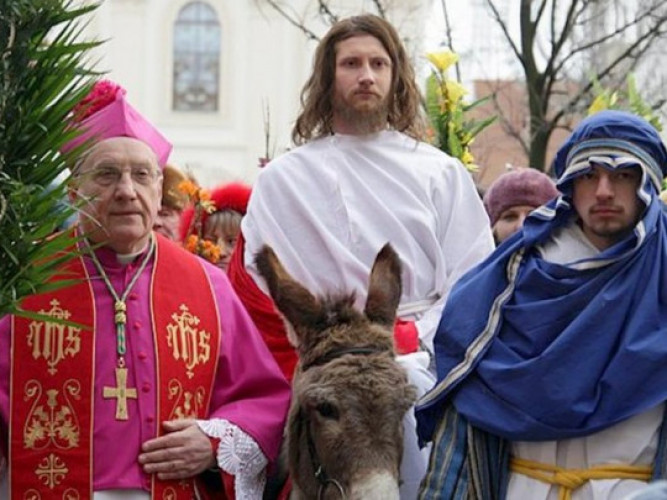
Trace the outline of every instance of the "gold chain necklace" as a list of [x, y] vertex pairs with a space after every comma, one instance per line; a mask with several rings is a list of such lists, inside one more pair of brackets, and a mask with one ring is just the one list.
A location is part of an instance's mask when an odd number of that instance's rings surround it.
[[98, 272], [101, 276], [107, 288], [114, 299], [114, 321], [116, 333], [117, 366], [115, 370], [116, 387], [103, 387], [103, 398], [107, 399], [116, 398], [116, 420], [128, 420], [127, 399], [138, 399], [136, 388], [127, 388], [127, 369], [124, 358], [126, 353], [126, 337], [127, 309], [126, 300], [131, 290], [145, 269], [155, 249], [155, 243], [153, 237], [151, 236], [147, 252], [130, 282], [120, 296], [117, 293], [87, 239], [86, 241], [87, 250]]

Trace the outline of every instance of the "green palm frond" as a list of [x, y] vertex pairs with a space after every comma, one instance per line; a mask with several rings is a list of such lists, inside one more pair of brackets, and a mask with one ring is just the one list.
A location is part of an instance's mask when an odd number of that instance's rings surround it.
[[[75, 244], [75, 238], [69, 233], [54, 234], [77, 209], [62, 201], [66, 199], [66, 183], [62, 179], [80, 149], [66, 154], [59, 153], [60, 147], [76, 135], [76, 131], [67, 128], [68, 116], [72, 108], [88, 93], [93, 72], [86, 61], [86, 54], [97, 42], [78, 42], [85, 19], [98, 5], [81, 5], [73, 0], [0, 0], [0, 235], [0, 314], [18, 312], [21, 299], [30, 294], [51, 291], [55, 285], [48, 282], [60, 264], [75, 255], [65, 251]], [[64, 286], [69, 282], [65, 279], [57, 285]]]

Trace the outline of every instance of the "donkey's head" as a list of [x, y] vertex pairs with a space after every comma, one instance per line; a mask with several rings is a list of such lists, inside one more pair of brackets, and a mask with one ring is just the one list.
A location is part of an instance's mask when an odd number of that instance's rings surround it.
[[415, 390], [409, 385], [404, 370], [394, 361], [393, 340], [393, 326], [401, 292], [399, 257], [387, 244], [379, 253], [372, 268], [367, 301], [363, 312], [354, 309], [354, 295], [326, 298], [316, 297], [290, 277], [269, 247], [264, 247], [256, 257], [257, 268], [267, 282], [272, 297], [277, 307], [291, 325], [297, 338], [300, 362], [293, 383], [293, 400], [288, 423], [289, 468], [297, 490], [306, 498], [339, 498], [342, 491], [348, 499], [379, 499], [398, 498], [398, 474], [402, 452], [402, 418], [415, 400]]

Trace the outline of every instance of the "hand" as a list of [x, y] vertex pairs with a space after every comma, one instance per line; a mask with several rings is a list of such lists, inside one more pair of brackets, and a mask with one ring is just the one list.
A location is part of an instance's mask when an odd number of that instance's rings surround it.
[[166, 434], [145, 442], [142, 446], [142, 452], [137, 459], [147, 474], [156, 474], [160, 480], [177, 480], [192, 477], [216, 465], [216, 460], [209, 438], [203, 433], [194, 420], [174, 420], [162, 422], [163, 428]]

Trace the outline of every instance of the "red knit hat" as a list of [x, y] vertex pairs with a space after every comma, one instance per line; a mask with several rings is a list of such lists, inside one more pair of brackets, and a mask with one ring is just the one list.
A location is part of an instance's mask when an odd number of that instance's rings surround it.
[[243, 215], [246, 215], [247, 207], [251, 192], [251, 187], [242, 183], [235, 182], [219, 186], [213, 189], [211, 193], [211, 200], [214, 204], [217, 211], [228, 209], [236, 211]]
[[[233, 210], [245, 216], [247, 207], [251, 192], [251, 187], [245, 184], [236, 182], [219, 186], [213, 189], [210, 200], [214, 203], [215, 209], [213, 213], [224, 210]], [[181, 240], [184, 241], [188, 235], [194, 216], [194, 207], [190, 206], [182, 213], [180, 224], [180, 232]], [[204, 226], [209, 214], [203, 212], [201, 222]]]
[[501, 175], [494, 181], [484, 195], [483, 202], [491, 221], [491, 226], [495, 225], [502, 212], [513, 206], [526, 205], [537, 207], [558, 196], [559, 193], [553, 181], [545, 174], [533, 168], [520, 168]]

